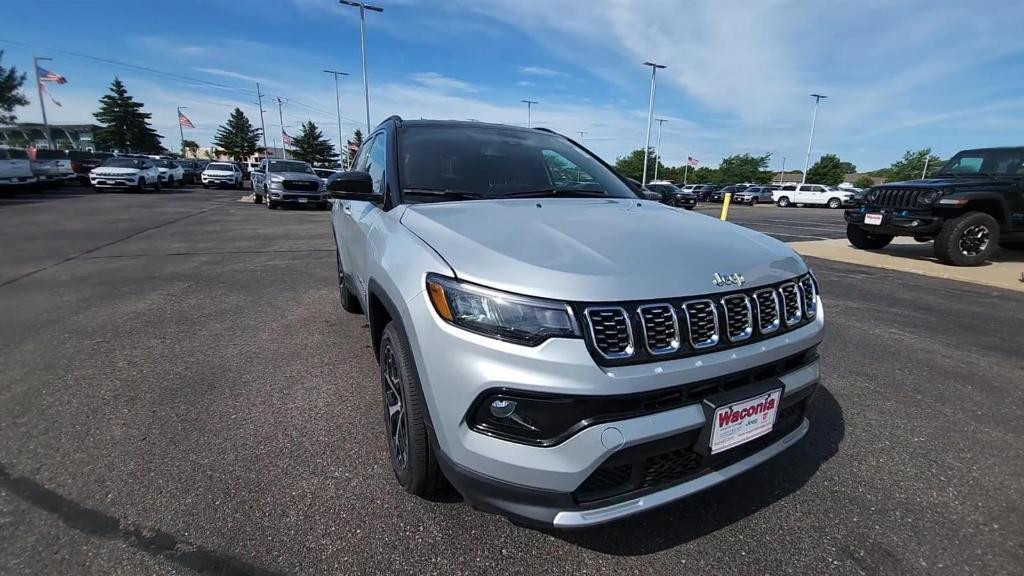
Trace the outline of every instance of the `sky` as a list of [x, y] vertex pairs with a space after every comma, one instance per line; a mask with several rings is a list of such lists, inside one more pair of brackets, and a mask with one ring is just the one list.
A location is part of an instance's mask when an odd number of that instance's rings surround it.
[[[531, 122], [578, 139], [609, 162], [645, 145], [651, 76], [645, 60], [667, 65], [658, 75], [654, 116], [662, 118], [661, 152], [665, 164], [682, 165], [689, 154], [708, 167], [735, 153], [772, 154], [771, 168], [803, 168], [816, 92], [828, 96], [820, 105], [810, 162], [829, 152], [866, 170], [888, 166], [907, 150], [928, 147], [945, 158], [962, 148], [1024, 144], [1024, 2], [997, 0], [470, 0], [374, 0], [385, 12], [366, 14], [371, 123], [396, 113], [405, 118], [468, 119], [526, 125], [526, 99], [535, 101]], [[343, 134], [365, 125], [358, 11], [331, 0], [180, 0], [170, 3], [111, 0], [35, 0], [31, 2], [5, 1], [0, 13], [1, 64], [31, 73], [33, 55], [53, 58], [46, 67], [67, 77], [68, 84], [50, 87], [61, 108], [47, 102], [48, 118], [55, 123], [88, 123], [114, 76], [120, 76], [171, 150], [179, 146], [176, 106], [181, 106], [197, 127], [184, 135], [206, 147], [236, 105], [259, 127], [256, 82], [261, 83], [268, 141], [281, 139], [277, 97], [286, 130], [293, 136], [303, 121], [314, 120], [329, 139], [338, 140], [334, 79], [322, 69], [347, 71], [339, 82]], [[31, 77], [25, 91], [31, 103], [15, 111], [22, 122], [42, 120]], [[653, 123], [651, 146], [658, 144], [658, 123]]]

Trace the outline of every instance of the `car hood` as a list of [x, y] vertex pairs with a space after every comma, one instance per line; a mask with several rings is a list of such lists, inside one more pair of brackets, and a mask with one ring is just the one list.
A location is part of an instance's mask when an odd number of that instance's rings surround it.
[[966, 176], [959, 178], [939, 178], [919, 179], [895, 182], [887, 182], [875, 187], [878, 188], [908, 188], [919, 187], [926, 188], [971, 186], [981, 184], [990, 184], [994, 182], [999, 182], [1003, 180], [999, 178], [971, 177]]
[[802, 258], [784, 244], [765, 235], [711, 217], [644, 201], [621, 199], [519, 199], [418, 204], [408, 207], [400, 222], [437, 251], [461, 279], [517, 293], [564, 300], [587, 301], [641, 300], [735, 291], [735, 286], [718, 287], [713, 281], [713, 275], [743, 274], [748, 288], [792, 278], [807, 270]]
[[136, 168], [118, 167], [104, 167], [100, 166], [92, 170], [91, 173], [108, 175], [136, 175], [140, 170]]
[[274, 172], [269, 175], [271, 179], [315, 181], [319, 182], [321, 179], [317, 175], [301, 172]]

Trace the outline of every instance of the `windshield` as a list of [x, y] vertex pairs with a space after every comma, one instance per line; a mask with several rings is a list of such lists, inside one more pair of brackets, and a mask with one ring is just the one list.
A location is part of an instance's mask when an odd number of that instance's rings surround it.
[[139, 168], [142, 161], [131, 158], [108, 158], [102, 162], [101, 166], [104, 167], [131, 168]]
[[159, 160], [156, 162], [159, 167], [166, 168], [174, 168], [177, 166], [174, 162], [166, 160]]
[[400, 167], [399, 174], [403, 191], [448, 191], [468, 193], [490, 198], [544, 191], [585, 193], [589, 196], [632, 198], [637, 197], [623, 181], [594, 158], [564, 138], [545, 132], [470, 126], [412, 126], [403, 127], [399, 133]]
[[207, 165], [206, 169], [213, 171], [233, 171], [233, 166], [229, 164], [221, 163], [212, 163]]
[[1019, 176], [1024, 175], [1024, 148], [1006, 149], [977, 150], [960, 152], [948, 161], [940, 170], [938, 174], [986, 174], [1008, 176]]
[[6, 151], [10, 159], [28, 159], [28, 155], [23, 149], [10, 148], [5, 150]]
[[87, 151], [81, 151], [73, 150], [68, 152], [68, 158], [72, 160], [84, 160], [93, 159], [94, 157], [92, 153]]
[[36, 152], [36, 159], [39, 160], [68, 159], [67, 152], [62, 150], [42, 149], [38, 149]]
[[270, 161], [268, 168], [268, 172], [288, 172], [313, 173], [311, 167], [304, 162], [292, 161]]

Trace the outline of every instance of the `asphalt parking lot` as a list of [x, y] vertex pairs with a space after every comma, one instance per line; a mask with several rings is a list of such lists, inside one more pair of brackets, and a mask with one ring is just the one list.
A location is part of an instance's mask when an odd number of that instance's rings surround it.
[[[0, 574], [347, 574], [354, 573], [425, 574], [1024, 574], [1024, 449], [1019, 412], [1024, 403], [1021, 323], [1024, 295], [929, 277], [810, 259], [820, 281], [829, 325], [822, 353], [823, 386], [810, 408], [811, 432], [798, 445], [755, 470], [690, 499], [613, 525], [577, 532], [535, 531], [468, 508], [455, 493], [435, 501], [416, 500], [399, 491], [387, 463], [377, 371], [363, 317], [345, 315], [338, 304], [328, 212], [279, 210], [238, 202], [239, 192], [192, 188], [147, 195], [94, 193], [83, 189], [0, 197]], [[790, 241], [842, 237], [841, 210], [732, 207], [730, 220]]]

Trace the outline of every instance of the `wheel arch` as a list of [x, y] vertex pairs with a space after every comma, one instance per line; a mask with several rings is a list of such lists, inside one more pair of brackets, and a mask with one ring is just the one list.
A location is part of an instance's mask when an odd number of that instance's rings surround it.
[[997, 197], [978, 197], [969, 200], [962, 209], [963, 213], [972, 212], [982, 212], [991, 216], [995, 219], [1002, 229], [1009, 230], [1009, 213], [1004, 199]]

